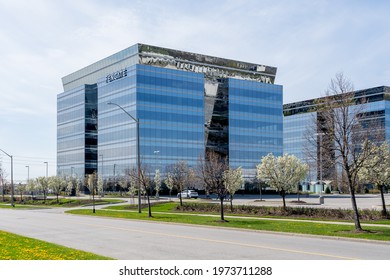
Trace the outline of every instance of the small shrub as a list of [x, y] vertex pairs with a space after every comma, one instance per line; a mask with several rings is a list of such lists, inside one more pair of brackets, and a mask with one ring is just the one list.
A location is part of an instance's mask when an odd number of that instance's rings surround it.
[[380, 194], [380, 190], [378, 189], [372, 189], [368, 191], [370, 192], [368, 193], [373, 194]]

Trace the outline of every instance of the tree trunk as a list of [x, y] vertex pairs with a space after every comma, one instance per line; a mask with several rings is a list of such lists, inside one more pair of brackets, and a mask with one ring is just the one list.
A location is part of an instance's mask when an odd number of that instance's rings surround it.
[[56, 195], [57, 199], [57, 204], [59, 204], [59, 195], [58, 191]]
[[179, 193], [180, 203], [181, 208], [183, 206], [182, 197], [181, 190]]
[[[358, 210], [357, 204], [356, 201], [355, 192], [354, 188], [350, 185], [349, 187], [351, 195], [351, 200], [354, 213], [354, 217], [355, 229], [357, 231], [361, 231], [363, 230], [360, 223], [360, 216]], [[349, 183], [351, 183], [350, 181]]]
[[382, 208], [383, 208], [382, 211], [382, 215], [385, 219], [386, 218], [388, 217], [386, 207], [384, 195], [384, 186], [380, 186], [379, 188], [381, 192]]
[[262, 201], [262, 188], [261, 184], [259, 188], [260, 192], [260, 201]]
[[234, 196], [230, 195], [230, 204], [231, 212], [233, 212], [233, 205], [232, 200], [233, 202], [233, 197]]
[[149, 216], [147, 217], [152, 217], [151, 207], [149, 193], [146, 189], [147, 200], [148, 202], [148, 214]]
[[92, 189], [93, 204], [93, 213], [95, 213], [95, 201], [94, 190], [94, 186]]
[[283, 190], [282, 189], [281, 194], [283, 201], [283, 208], [286, 212], [286, 208], [285, 195], [285, 191]]
[[224, 199], [222, 195], [220, 197], [220, 209], [221, 221], [225, 221], [224, 216], [224, 208], [223, 201]]

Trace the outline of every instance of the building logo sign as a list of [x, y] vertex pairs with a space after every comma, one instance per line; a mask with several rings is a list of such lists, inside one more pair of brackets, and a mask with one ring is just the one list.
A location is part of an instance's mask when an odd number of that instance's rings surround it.
[[124, 69], [120, 70], [106, 76], [106, 83], [109, 83], [122, 78], [127, 76], [127, 69]]

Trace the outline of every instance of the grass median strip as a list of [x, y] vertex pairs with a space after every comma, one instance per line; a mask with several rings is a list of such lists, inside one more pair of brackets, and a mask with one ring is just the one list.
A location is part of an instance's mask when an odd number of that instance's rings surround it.
[[[225, 211], [225, 215], [249, 218], [251, 217], [256, 218], [262, 218], [279, 219], [284, 220], [289, 219], [305, 221], [313, 221], [322, 222], [320, 221], [329, 222], [340, 222], [353, 223], [353, 219], [331, 219], [324, 217], [317, 217], [317, 218], [305, 216], [290, 216], [264, 215], [245, 213], [247, 214], [240, 214], [233, 212], [234, 213]], [[203, 211], [197, 211], [196, 207], [191, 211], [188, 212], [178, 209], [178, 204], [173, 202], [166, 203], [160, 203], [152, 205], [152, 212], [165, 212], [179, 214], [187, 213], [190, 214], [210, 214], [219, 215], [218, 211], [205, 212]], [[118, 210], [135, 210], [137, 206], [132, 205], [131, 208], [128, 203], [127, 205], [122, 204], [120, 205], [108, 206], [103, 209]], [[390, 225], [390, 219], [381, 219], [383, 220], [372, 221], [362, 220], [361, 222], [365, 224], [377, 224]]]
[[0, 260], [108, 260], [112, 259], [91, 253], [73, 249], [43, 241], [14, 234], [3, 231], [0, 231]]
[[[46, 207], [44, 208], [51, 207], [72, 207], [93, 206], [93, 200], [88, 198], [87, 199], [73, 198], [59, 198], [57, 202], [56, 198], [51, 197], [44, 200], [43, 199], [37, 200], [27, 199], [22, 201], [18, 200], [15, 201], [15, 207], [22, 208], [22, 207], [26, 208], [31, 207]], [[125, 200], [119, 199], [112, 199], [96, 198], [95, 201], [95, 205], [115, 204], [123, 202]], [[10, 201], [1, 201], [0, 206], [2, 208], [7, 208], [11, 207], [10, 205]]]
[[78, 209], [67, 211], [67, 213], [83, 215], [87, 215], [118, 218], [133, 219], [160, 222], [168, 222], [190, 224], [202, 225], [220, 227], [270, 231], [328, 236], [369, 239], [374, 240], [390, 241], [390, 228], [380, 227], [364, 227], [366, 231], [358, 233], [354, 231], [354, 225], [346, 225], [318, 223], [310, 223], [297, 221], [267, 220], [257, 220], [252, 217], [238, 218], [240, 217], [230, 217], [226, 220], [230, 222], [220, 222], [218, 216], [212, 216], [198, 215], [182, 213], [178, 214], [168, 212], [172, 210], [172, 205], [160, 205], [153, 208], [154, 213], [152, 218], [148, 217], [146, 209], [140, 214], [135, 211], [127, 211], [115, 210], [110, 207], [111, 210], [97, 210], [94, 215], [90, 209]]
[[23, 205], [15, 205], [13, 208], [11, 204], [0, 204], [0, 208], [18, 209], [32, 209], [35, 207]]

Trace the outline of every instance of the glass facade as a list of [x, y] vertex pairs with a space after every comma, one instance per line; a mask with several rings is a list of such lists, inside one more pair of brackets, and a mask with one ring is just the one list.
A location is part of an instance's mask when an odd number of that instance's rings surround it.
[[277, 156], [282, 155], [283, 145], [283, 121], [282, 102], [283, 98], [282, 93], [282, 86], [278, 85], [260, 83], [252, 81], [233, 79], [228, 79], [229, 127], [229, 164], [234, 168], [241, 166], [244, 172], [244, 176], [248, 178], [254, 178], [256, 171], [256, 165], [260, 163], [262, 157], [271, 152]]
[[120, 105], [132, 116], [139, 119], [140, 127], [140, 152], [142, 164], [152, 173], [157, 169], [164, 170], [164, 167], [180, 160], [187, 161], [190, 166], [194, 166], [199, 158], [204, 152], [203, 94], [204, 78], [202, 74], [173, 70], [138, 64], [127, 69], [127, 76], [120, 80], [109, 83], [104, 80], [99, 81], [98, 87], [99, 97], [99, 142], [98, 146], [99, 156], [104, 161], [99, 163], [98, 172], [106, 178], [111, 178], [115, 175], [123, 175], [126, 170], [136, 166], [136, 123], [117, 106], [107, 105], [110, 101]]
[[386, 139], [390, 145], [390, 91], [389, 93], [389, 99], [385, 100], [385, 121], [386, 135]]
[[268, 66], [220, 58], [141, 44], [137, 44], [88, 66], [67, 76], [62, 79], [65, 92], [58, 95], [58, 174], [76, 173], [80, 176], [95, 172], [104, 177], [105, 181], [122, 176], [137, 164], [137, 124], [132, 118], [139, 119], [141, 163], [152, 177], [157, 168], [164, 173], [167, 166], [182, 160], [187, 162], [190, 166], [195, 166], [208, 149], [227, 157], [232, 167], [242, 166], [245, 177], [252, 179], [255, 174], [255, 167], [264, 155], [270, 153], [282, 155], [282, 137], [283, 125], [282, 102], [282, 86], [273, 84], [276, 76], [276, 68]]
[[[318, 158], [319, 154], [319, 144], [309, 143], [309, 138], [308, 133], [313, 133], [313, 131], [320, 131], [320, 122], [321, 116], [316, 111], [316, 104], [321, 104], [321, 98], [314, 100], [310, 100], [288, 104], [284, 104], [284, 121], [283, 144], [284, 153], [294, 154], [304, 162], [308, 163], [310, 167], [310, 172], [307, 181], [315, 181], [319, 179], [318, 170], [319, 162]], [[374, 125], [379, 135], [375, 135], [375, 140], [380, 142], [385, 140], [390, 141], [390, 88], [382, 86], [358, 91], [354, 92], [355, 102], [360, 105], [350, 105], [349, 111], [351, 115], [361, 115], [359, 122], [364, 132], [365, 127]], [[328, 167], [324, 169], [324, 179], [334, 179], [340, 171], [333, 168], [332, 170]], [[327, 166], [326, 162], [323, 166]]]
[[317, 112], [310, 112], [303, 114], [298, 114], [284, 117], [283, 138], [283, 154], [290, 154], [294, 155], [300, 159], [304, 163], [308, 164], [310, 167], [308, 175], [305, 181], [315, 181], [317, 178], [317, 168], [315, 159], [310, 155], [317, 155], [317, 145], [308, 143], [308, 138], [307, 134], [311, 132], [309, 128], [317, 118]]
[[85, 174], [93, 173], [96, 169], [97, 151], [97, 91], [96, 84], [92, 85], [84, 85], [72, 90], [59, 94], [57, 100], [57, 173], [60, 175], [74, 176], [80, 179], [84, 178]]

